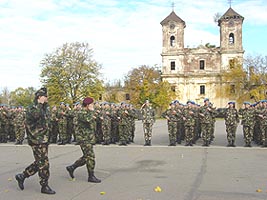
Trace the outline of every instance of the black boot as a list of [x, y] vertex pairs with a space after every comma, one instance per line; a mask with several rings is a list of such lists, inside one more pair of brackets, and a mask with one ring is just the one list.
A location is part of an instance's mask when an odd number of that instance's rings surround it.
[[17, 180], [19, 188], [22, 190], [24, 190], [24, 181], [26, 177], [25, 177], [23, 173], [19, 174], [18, 173], [15, 177], [16, 181]]
[[78, 167], [73, 166], [75, 165], [69, 165], [71, 166], [67, 166], [66, 169], [69, 173], [70, 176], [73, 180], [74, 176], [74, 170]]
[[89, 172], [88, 182], [99, 183], [101, 182], [101, 180], [96, 178], [94, 175], [94, 172]]
[[42, 185], [41, 192], [41, 193], [48, 194], [53, 194], [57, 193], [48, 186], [49, 185], [44, 185], [43, 187]]
[[234, 143], [236, 142], [232, 141], [231, 145], [232, 147], [236, 147], [236, 145]]
[[144, 146], [149, 146], [149, 144], [148, 140], [146, 140]]

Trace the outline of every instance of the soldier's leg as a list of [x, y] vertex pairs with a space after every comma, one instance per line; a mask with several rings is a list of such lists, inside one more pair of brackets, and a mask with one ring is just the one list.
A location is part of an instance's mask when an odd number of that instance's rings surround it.
[[88, 173], [88, 182], [99, 183], [101, 182], [101, 180], [97, 179], [94, 174], [95, 164], [95, 155], [93, 149], [93, 145], [91, 144], [85, 144], [80, 147], [82, 147], [82, 151], [86, 162], [86, 165]]

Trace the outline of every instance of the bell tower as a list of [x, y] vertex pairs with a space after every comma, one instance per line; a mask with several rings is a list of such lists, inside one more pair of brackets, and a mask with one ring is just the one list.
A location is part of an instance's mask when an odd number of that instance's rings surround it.
[[230, 7], [226, 12], [218, 21], [218, 25], [220, 28], [220, 52], [222, 55], [222, 67], [225, 68], [227, 64], [228, 65], [230, 60], [234, 58], [236, 58], [241, 61], [243, 60], [243, 55], [244, 53], [242, 41], [242, 26], [244, 18], [244, 17], [239, 14], [236, 12]]
[[172, 11], [169, 16], [168, 16], [160, 23], [162, 26], [163, 43], [162, 46], [162, 53], [168, 53], [176, 51], [177, 52], [182, 51], [184, 48], [184, 29], [186, 26], [184, 21], [179, 17], [178, 17], [174, 11]]

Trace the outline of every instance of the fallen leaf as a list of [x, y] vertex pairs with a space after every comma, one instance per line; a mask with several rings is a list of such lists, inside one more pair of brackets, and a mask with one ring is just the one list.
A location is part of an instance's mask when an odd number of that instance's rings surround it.
[[154, 191], [157, 192], [161, 192], [162, 190], [158, 185], [155, 189], [154, 187]]
[[74, 178], [69, 178], [69, 181], [76, 181], [76, 179]]
[[105, 195], [107, 193], [103, 191], [99, 193], [101, 194], [99, 195]]
[[8, 181], [12, 181], [12, 178], [8, 178]]
[[261, 189], [257, 189], [256, 192], [260, 192], [259, 193], [263, 191]]
[[6, 193], [10, 191], [7, 189], [4, 190], [5, 194]]

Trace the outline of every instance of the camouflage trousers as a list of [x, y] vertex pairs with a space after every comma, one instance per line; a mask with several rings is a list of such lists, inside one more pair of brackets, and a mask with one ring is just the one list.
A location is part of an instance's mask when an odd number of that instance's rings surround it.
[[244, 139], [246, 144], [250, 144], [252, 140], [253, 136], [253, 127], [248, 126], [244, 126], [243, 124], [243, 129]]
[[152, 135], [152, 129], [153, 123], [143, 123], [144, 137], [146, 142], [147, 141], [151, 141]]
[[188, 144], [192, 142], [193, 142], [194, 134], [194, 126], [193, 125], [191, 126], [185, 126], [185, 140], [186, 144]]
[[127, 125], [119, 125], [119, 141], [120, 143], [124, 143], [128, 141], [128, 129]]
[[109, 143], [111, 140], [111, 123], [107, 123], [107, 124], [102, 123], [102, 127], [103, 137], [103, 141]]
[[75, 168], [80, 167], [84, 165], [86, 165], [88, 173], [93, 172], [95, 167], [95, 156], [93, 148], [93, 145], [89, 143], [85, 142], [80, 142], [79, 144], [83, 154], [83, 156], [78, 159], [73, 165]]
[[67, 123], [63, 122], [59, 122], [61, 123], [58, 123], [59, 139], [59, 140], [63, 142], [67, 142], [69, 138], [67, 132]]
[[168, 128], [169, 138], [170, 144], [175, 144], [176, 142], [177, 126], [177, 122], [168, 122]]
[[233, 124], [235, 125], [226, 125], [227, 138], [229, 145], [231, 142], [235, 142], [236, 135], [237, 125], [238, 124]]
[[22, 142], [24, 140], [25, 134], [25, 130], [24, 126], [15, 126], [16, 141]]
[[204, 143], [209, 142], [210, 142], [212, 134], [213, 129], [212, 128], [212, 124], [210, 123], [203, 123], [201, 124], [202, 138]]
[[38, 173], [40, 180], [40, 184], [41, 186], [45, 186], [48, 184], [48, 180], [50, 175], [49, 169], [48, 150], [48, 144], [40, 144], [38, 145], [31, 145], [32, 150], [35, 161], [25, 169], [23, 173], [26, 178], [27, 178], [33, 175], [38, 172]]

